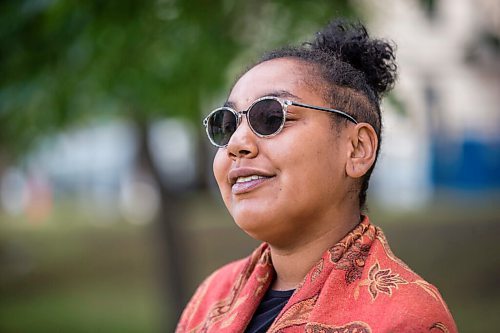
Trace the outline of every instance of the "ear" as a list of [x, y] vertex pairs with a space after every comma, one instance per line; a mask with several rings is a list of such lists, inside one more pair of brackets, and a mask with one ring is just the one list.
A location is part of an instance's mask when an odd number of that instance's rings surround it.
[[349, 136], [350, 142], [349, 148], [347, 152], [348, 153], [346, 167], [346, 171], [347, 175], [353, 178], [359, 178], [365, 175], [375, 162], [377, 148], [378, 146], [378, 139], [375, 131], [371, 125], [366, 123], [358, 123], [352, 130]]

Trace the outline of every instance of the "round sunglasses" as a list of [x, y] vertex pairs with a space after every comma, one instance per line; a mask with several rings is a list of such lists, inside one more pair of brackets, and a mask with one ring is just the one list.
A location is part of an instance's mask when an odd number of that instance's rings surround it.
[[243, 114], [245, 115], [250, 128], [257, 136], [266, 138], [277, 135], [282, 129], [285, 123], [287, 114], [287, 107], [291, 105], [316, 110], [334, 113], [344, 117], [355, 124], [358, 123], [356, 119], [347, 113], [338, 110], [316, 106], [300, 103], [289, 100], [285, 100], [272, 96], [265, 96], [254, 101], [249, 108], [245, 111], [238, 112], [231, 108], [226, 106], [218, 108], [212, 111], [203, 121], [208, 137], [212, 144], [219, 148], [223, 148], [227, 146], [231, 137], [235, 132], [241, 122]]

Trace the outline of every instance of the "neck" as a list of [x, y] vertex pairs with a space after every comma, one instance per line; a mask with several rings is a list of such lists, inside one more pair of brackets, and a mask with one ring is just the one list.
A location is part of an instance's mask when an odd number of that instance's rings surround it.
[[359, 223], [359, 212], [344, 220], [336, 220], [331, 223], [326, 230], [318, 230], [318, 231], [299, 243], [286, 246], [274, 246], [270, 243], [272, 263], [276, 272], [276, 277], [271, 287], [274, 290], [287, 290], [294, 289], [302, 282], [306, 275], [318, 261], [326, 250], [338, 242]]

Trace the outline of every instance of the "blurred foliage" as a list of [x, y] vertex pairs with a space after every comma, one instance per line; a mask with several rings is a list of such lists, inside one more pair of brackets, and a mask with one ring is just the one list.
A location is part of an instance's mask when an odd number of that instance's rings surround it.
[[310, 35], [315, 29], [324, 24], [338, 12], [347, 17], [354, 12], [348, 0], [295, 1], [277, 0], [273, 1], [189, 0], [119, 0], [109, 1], [26, 0], [22, 1], [4, 1], [0, 3], [0, 128], [0, 149], [12, 154], [23, 152], [42, 134], [91, 119], [113, 116], [125, 117], [135, 122], [146, 122], [161, 116], [180, 116], [199, 121], [201, 104], [221, 94], [228, 87], [227, 68], [243, 54], [245, 63], [256, 54], [251, 51], [288, 43]]
[[437, 5], [438, 0], [419, 0], [420, 4], [423, 8], [425, 11], [425, 12], [430, 19], [434, 19], [436, 15], [438, 3]]

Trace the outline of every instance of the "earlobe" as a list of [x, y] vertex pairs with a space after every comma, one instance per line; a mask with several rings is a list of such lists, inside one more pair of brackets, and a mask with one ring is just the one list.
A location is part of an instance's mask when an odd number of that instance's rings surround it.
[[350, 145], [349, 154], [346, 165], [346, 171], [347, 175], [353, 178], [359, 178], [365, 175], [375, 162], [376, 154], [378, 143], [378, 139], [374, 129], [370, 124], [364, 123], [360, 123], [355, 126], [350, 137]]

